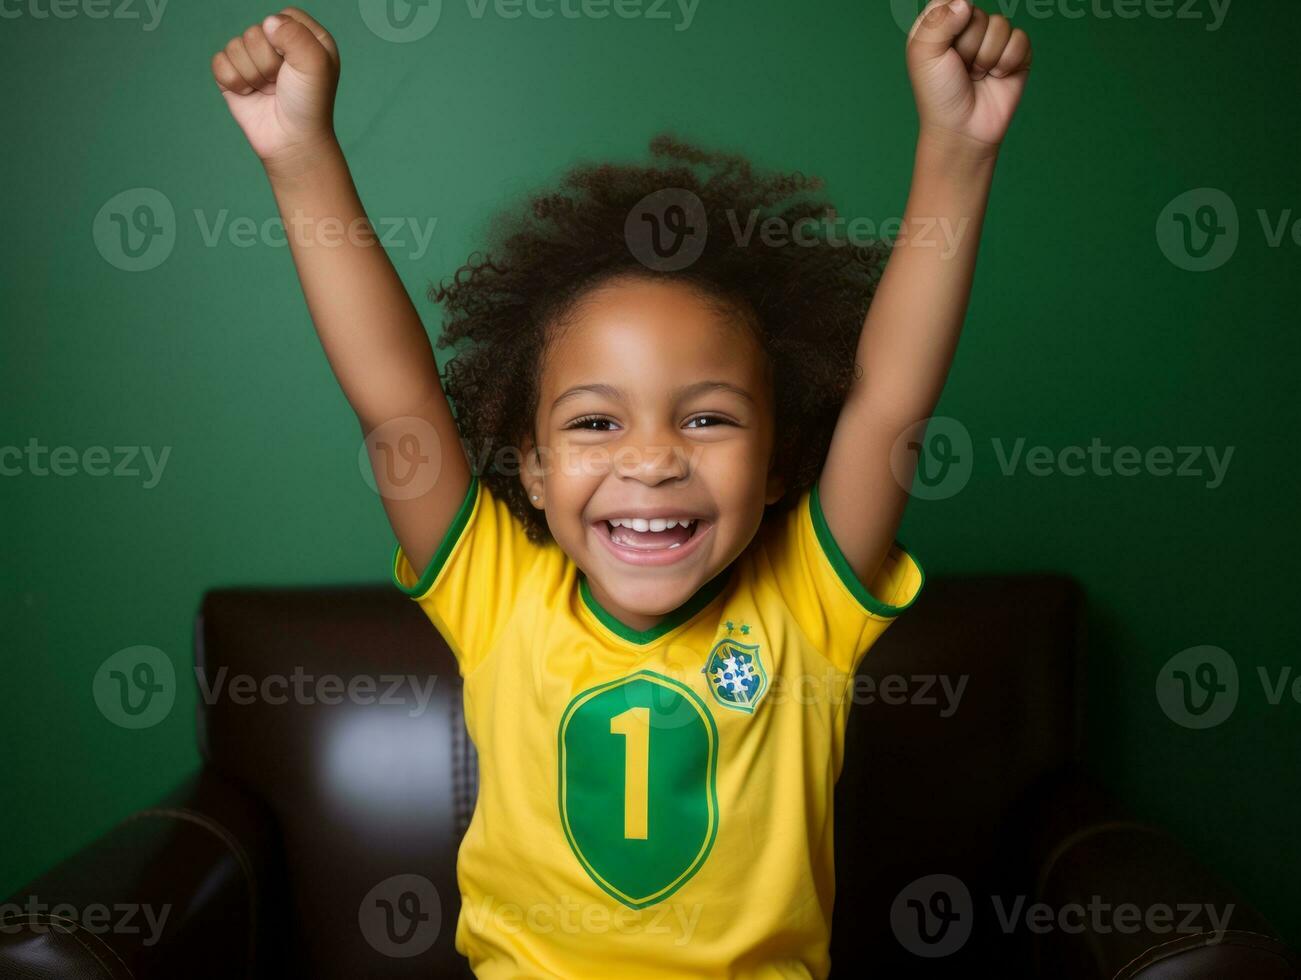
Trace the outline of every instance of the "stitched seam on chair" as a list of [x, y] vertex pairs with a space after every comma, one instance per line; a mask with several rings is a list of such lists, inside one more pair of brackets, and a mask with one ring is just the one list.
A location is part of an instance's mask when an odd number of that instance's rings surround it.
[[[1164, 958], [1165, 954], [1161, 952], [1165, 947], [1180, 943], [1186, 943], [1193, 938], [1214, 935], [1214, 933], [1201, 932], [1162, 942], [1145, 950], [1126, 963], [1113, 976], [1112, 980], [1118, 980], [1129, 969], [1141, 960], [1154, 954], [1159, 954], [1159, 958]], [[1277, 938], [1246, 930], [1226, 930], [1224, 935], [1249, 936], [1265, 939], [1277, 944]], [[1206, 947], [1207, 943], [1196, 946], [1188, 946], [1180, 952]]]
[[[46, 919], [52, 922], [68, 923], [67, 935], [71, 936], [95, 961], [101, 968], [107, 977], [112, 980], [114, 972], [78, 933], [80, 926], [76, 921], [65, 917], [44, 913], [27, 913], [25, 917], [29, 923], [34, 919]], [[92, 933], [87, 932], [86, 935], [115, 958], [128, 976], [134, 978], [135, 974], [111, 946], [101, 940]], [[18, 920], [19, 915], [0, 916], [0, 923], [12, 919]]]
[[462, 744], [461, 705], [457, 704], [457, 699], [453, 698], [451, 705], [451, 811], [451, 819], [459, 838], [467, 831], [464, 822], [464, 799], [467, 795], [464, 783], [464, 748]]
[[1036, 894], [1040, 896], [1044, 894], [1047, 883], [1056, 865], [1067, 852], [1089, 838], [1101, 833], [1124, 829], [1141, 831], [1146, 833], [1160, 834], [1155, 828], [1135, 821], [1107, 821], [1084, 828], [1069, 835], [1056, 845], [1042, 864], [1036, 883]]
[[462, 762], [463, 754], [460, 719], [461, 712], [456, 697], [452, 697], [450, 707], [452, 784], [453, 822], [455, 832], [459, 837], [465, 830], [462, 822], [463, 810]]
[[246, 851], [235, 836], [226, 828], [203, 813], [185, 808], [156, 807], [145, 809], [132, 814], [125, 822], [149, 816], [169, 817], [192, 822], [208, 830], [220, 839], [230, 850], [245, 875], [249, 890], [250, 924], [247, 955], [249, 976], [254, 976], [256, 967], [255, 946], [258, 924], [258, 908], [257, 885], [251, 861]]
[[453, 793], [454, 820], [458, 839], [463, 839], [468, 828], [474, 806], [474, 793], [476, 759], [466, 728], [463, 708], [464, 686], [451, 698]]
[[480, 785], [480, 774], [477, 750], [468, 735], [468, 730], [464, 730], [463, 734], [466, 756], [467, 789], [466, 806], [466, 823], [467, 827], [477, 806], [477, 801]]

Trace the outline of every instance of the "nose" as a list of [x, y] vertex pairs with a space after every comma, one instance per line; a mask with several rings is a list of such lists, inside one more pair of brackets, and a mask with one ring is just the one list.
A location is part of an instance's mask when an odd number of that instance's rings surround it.
[[646, 431], [639, 437], [632, 434], [613, 449], [612, 468], [620, 478], [637, 480], [648, 486], [684, 480], [690, 476], [690, 463], [681, 441], [676, 434], [657, 427], [654, 431]]

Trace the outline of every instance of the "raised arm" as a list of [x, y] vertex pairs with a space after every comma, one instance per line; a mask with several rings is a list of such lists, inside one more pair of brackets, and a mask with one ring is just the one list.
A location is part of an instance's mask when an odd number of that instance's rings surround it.
[[900, 435], [933, 412], [951, 362], [966, 312], [984, 215], [999, 147], [1023, 91], [1031, 57], [1030, 40], [1001, 16], [990, 17], [963, 0], [932, 3], [923, 11], [908, 37], [907, 62], [920, 118], [913, 179], [901, 231], [867, 315], [855, 358], [861, 371], [839, 417], [819, 484], [819, 496], [829, 529], [861, 581], [870, 581], [888, 552], [909, 496], [900, 478], [912, 476], [912, 458], [903, 473], [891, 465], [891, 453]]
[[231, 112], [263, 164], [278, 204], [311, 317], [335, 376], [365, 432], [377, 486], [396, 537], [415, 568], [423, 568], [431, 558], [469, 486], [470, 469], [440, 382], [432, 348], [418, 315], [369, 222], [334, 133], [332, 115], [340, 63], [334, 38], [315, 20], [297, 7], [288, 7], [232, 39], [212, 60], [213, 75]]

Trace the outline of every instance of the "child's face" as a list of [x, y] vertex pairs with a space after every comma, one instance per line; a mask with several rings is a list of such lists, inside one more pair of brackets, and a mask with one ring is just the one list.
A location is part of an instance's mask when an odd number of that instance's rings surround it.
[[544, 510], [553, 538], [586, 574], [594, 596], [603, 607], [634, 629], [646, 629], [682, 603], [744, 550], [760, 525], [765, 504], [778, 500], [783, 489], [768, 475], [773, 441], [773, 395], [764, 351], [747, 327], [719, 311], [688, 285], [660, 280], [621, 279], [590, 292], [572, 318], [551, 340], [543, 366], [535, 428], [537, 445], [526, 439], [523, 449], [532, 466], [521, 475], [533, 505]]

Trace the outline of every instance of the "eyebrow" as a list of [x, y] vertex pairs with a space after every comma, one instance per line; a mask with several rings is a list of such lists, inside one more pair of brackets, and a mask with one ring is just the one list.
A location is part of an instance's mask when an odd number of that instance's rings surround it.
[[[704, 380], [674, 389], [673, 394], [674, 401], [711, 391], [726, 391], [737, 395], [756, 405], [756, 399], [746, 390], [729, 382], [718, 380]], [[564, 401], [583, 393], [591, 393], [619, 401], [626, 400], [623, 391], [617, 387], [606, 383], [595, 383], [574, 386], [566, 390], [553, 401], [553, 410]]]

